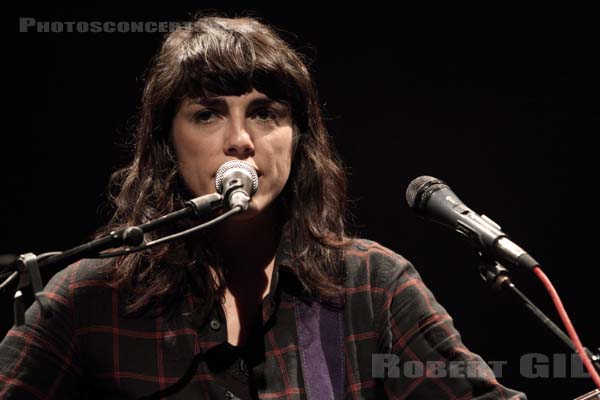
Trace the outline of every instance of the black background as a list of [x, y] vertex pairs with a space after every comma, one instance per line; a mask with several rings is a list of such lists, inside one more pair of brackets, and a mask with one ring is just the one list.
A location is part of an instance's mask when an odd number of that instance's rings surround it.
[[[109, 174], [129, 159], [121, 147], [132, 125], [143, 85], [142, 75], [161, 41], [161, 33], [19, 33], [19, 17], [32, 17], [40, 21], [185, 21], [194, 10], [222, 10], [232, 15], [248, 12], [289, 33], [295, 46], [315, 60], [312, 65], [332, 137], [347, 166], [353, 200], [354, 232], [380, 242], [405, 256], [416, 265], [428, 286], [452, 315], [465, 343], [487, 360], [506, 360], [501, 383], [527, 392], [531, 398], [573, 398], [592, 389], [591, 380], [562, 378], [530, 379], [519, 374], [519, 360], [525, 353], [562, 354], [569, 352], [519, 305], [490, 291], [478, 276], [473, 249], [455, 233], [417, 218], [406, 205], [403, 193], [410, 180], [425, 173], [445, 180], [470, 207], [493, 218], [518, 243], [536, 257], [557, 288], [585, 345], [599, 347], [597, 317], [598, 277], [596, 258], [595, 136], [598, 132], [598, 30], [590, 9], [472, 6], [391, 6], [371, 2], [351, 6], [349, 1], [336, 7], [312, 4], [261, 6], [203, 2], [111, 5], [104, 3], [84, 6], [18, 4], [3, 25], [4, 96], [1, 154], [1, 220], [0, 253], [41, 252], [66, 249], [80, 243], [105, 222], [105, 189]], [[558, 323], [549, 298], [533, 274], [512, 270], [515, 283]], [[5, 294], [0, 294], [0, 336], [12, 325], [11, 301]]]

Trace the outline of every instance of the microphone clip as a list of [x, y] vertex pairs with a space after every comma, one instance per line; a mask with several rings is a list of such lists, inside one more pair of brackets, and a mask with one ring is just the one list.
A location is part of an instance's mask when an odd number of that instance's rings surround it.
[[509, 271], [501, 264], [492, 258], [487, 256], [480, 252], [478, 252], [479, 262], [479, 273], [482, 279], [491, 287], [493, 291], [498, 292], [502, 290], [504, 284], [510, 283]]
[[244, 183], [242, 179], [236, 178], [224, 180], [223, 185], [223, 197], [226, 201], [226, 205], [227, 204], [231, 210], [236, 207], [240, 207], [244, 211], [248, 209], [249, 203], [251, 199], [248, 195], [244, 189]]

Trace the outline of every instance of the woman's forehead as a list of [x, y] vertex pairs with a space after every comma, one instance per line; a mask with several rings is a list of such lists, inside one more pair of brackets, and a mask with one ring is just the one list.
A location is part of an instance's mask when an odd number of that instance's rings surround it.
[[286, 102], [274, 99], [263, 93], [253, 88], [250, 92], [245, 93], [238, 95], [230, 95], [228, 94], [224, 95], [207, 92], [205, 95], [195, 96], [186, 96], [182, 102], [182, 106], [189, 106], [198, 104], [208, 106], [208, 105], [225, 104], [240, 101], [250, 103], [271, 103], [275, 102], [285, 104]]

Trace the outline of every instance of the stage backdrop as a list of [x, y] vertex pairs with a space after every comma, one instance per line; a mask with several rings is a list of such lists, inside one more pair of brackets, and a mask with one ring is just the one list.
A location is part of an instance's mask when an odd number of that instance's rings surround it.
[[[585, 345], [599, 346], [597, 315], [596, 204], [594, 167], [597, 163], [593, 140], [598, 131], [597, 37], [587, 32], [593, 22], [590, 11], [541, 8], [443, 7], [414, 7], [342, 3], [334, 9], [319, 5], [282, 3], [277, 7], [238, 6], [221, 2], [134, 6], [123, 3], [113, 6], [26, 5], [21, 2], [3, 24], [11, 29], [4, 44], [3, 116], [4, 126], [1, 149], [1, 253], [42, 252], [67, 249], [84, 241], [107, 220], [105, 189], [110, 173], [128, 161], [126, 147], [140, 99], [145, 69], [161, 41], [162, 33], [76, 32], [43, 32], [19, 18], [33, 18], [36, 22], [185, 21], [194, 10], [221, 10], [233, 15], [249, 12], [286, 31], [290, 40], [310, 58], [330, 132], [348, 170], [352, 198], [353, 232], [384, 244], [412, 261], [440, 302], [449, 310], [467, 346], [488, 361], [503, 361], [501, 383], [526, 391], [533, 398], [571, 399], [593, 388], [591, 381], [579, 378], [527, 378], [527, 365], [520, 371], [522, 357], [535, 352], [549, 358], [570, 353], [519, 305], [490, 291], [479, 278], [473, 249], [455, 233], [417, 218], [405, 204], [405, 188], [414, 177], [426, 174], [445, 180], [469, 207], [496, 220], [513, 239], [538, 259], [557, 287]], [[513, 269], [514, 282], [558, 323], [548, 297], [532, 274]], [[0, 294], [1, 336], [12, 324], [10, 298]]]

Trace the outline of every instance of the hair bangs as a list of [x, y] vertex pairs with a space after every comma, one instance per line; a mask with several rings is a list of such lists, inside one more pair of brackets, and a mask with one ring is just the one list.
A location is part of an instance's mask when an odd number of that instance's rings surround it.
[[[211, 40], [210, 36], [206, 34], [199, 37], [189, 37], [184, 42], [185, 51], [180, 64], [181, 71], [178, 88], [175, 97], [180, 99], [187, 98], [198, 98], [220, 96], [237, 96], [248, 93], [255, 89], [273, 99], [291, 106], [294, 116], [300, 116], [296, 112], [302, 108], [301, 91], [296, 81], [297, 77], [290, 73], [289, 66], [290, 60], [285, 59], [270, 47], [260, 45], [237, 32], [226, 31], [219, 33], [223, 40]], [[301, 122], [295, 119], [297, 123]]]

